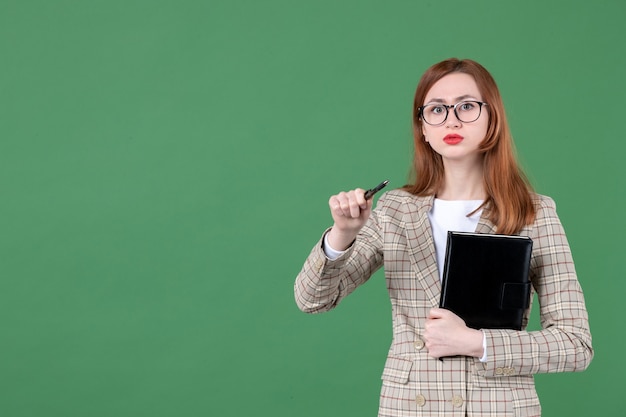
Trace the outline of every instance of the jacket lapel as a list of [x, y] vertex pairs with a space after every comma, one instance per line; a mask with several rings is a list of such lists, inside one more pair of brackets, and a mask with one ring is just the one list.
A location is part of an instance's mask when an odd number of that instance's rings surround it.
[[420, 198], [412, 196], [405, 200], [404, 221], [406, 229], [407, 239], [407, 244], [413, 270], [427, 297], [430, 301], [433, 307], [438, 307], [441, 293], [441, 285], [436, 261], [435, 248], [430, 222], [428, 218], [428, 212], [432, 209], [434, 197]]
[[494, 224], [486, 217], [488, 213], [489, 207], [488, 205], [482, 212], [481, 216], [477, 225], [475, 232], [483, 234], [496, 234], [496, 228]]

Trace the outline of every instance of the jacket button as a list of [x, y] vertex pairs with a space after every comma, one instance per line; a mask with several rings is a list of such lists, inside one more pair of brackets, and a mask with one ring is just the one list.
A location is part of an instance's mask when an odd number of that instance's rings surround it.
[[462, 406], [464, 401], [462, 397], [458, 395], [454, 395], [452, 398], [452, 404], [453, 406], [458, 408]]
[[425, 344], [421, 339], [417, 339], [414, 343], [414, 346], [417, 351], [418, 351], [424, 348]]
[[495, 375], [503, 375], [504, 371], [503, 372], [503, 368], [499, 367], [495, 369]]
[[426, 400], [424, 396], [420, 394], [418, 394], [415, 399], [417, 405], [421, 407], [423, 407], [425, 404]]

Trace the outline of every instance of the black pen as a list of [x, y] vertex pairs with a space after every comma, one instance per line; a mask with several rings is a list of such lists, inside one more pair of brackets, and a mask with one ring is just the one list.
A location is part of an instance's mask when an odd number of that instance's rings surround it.
[[364, 196], [366, 200], [369, 200], [372, 196], [379, 191], [387, 185], [389, 181], [385, 180], [375, 187], [366, 191]]

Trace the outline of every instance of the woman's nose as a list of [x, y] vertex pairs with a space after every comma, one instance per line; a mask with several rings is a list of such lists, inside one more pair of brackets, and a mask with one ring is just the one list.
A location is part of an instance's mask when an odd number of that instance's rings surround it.
[[448, 115], [448, 117], [446, 121], [446, 126], [449, 127], [459, 127], [462, 123], [458, 118], [455, 112], [454, 111], [450, 111]]

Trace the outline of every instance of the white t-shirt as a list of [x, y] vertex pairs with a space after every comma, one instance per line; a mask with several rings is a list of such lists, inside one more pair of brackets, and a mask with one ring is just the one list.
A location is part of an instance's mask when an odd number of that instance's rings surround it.
[[[432, 229], [440, 280], [442, 279], [448, 231], [469, 232], [474, 232], [482, 213], [482, 208], [473, 213], [483, 202], [482, 200], [447, 200], [435, 199], [432, 210], [428, 214]], [[471, 212], [472, 216], [468, 216]]]

